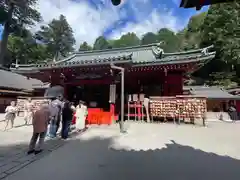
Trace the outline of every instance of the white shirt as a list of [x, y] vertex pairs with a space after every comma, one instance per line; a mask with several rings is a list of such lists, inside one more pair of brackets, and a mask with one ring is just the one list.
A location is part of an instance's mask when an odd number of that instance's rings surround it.
[[33, 104], [31, 102], [27, 102], [25, 105], [25, 107], [24, 107], [26, 111], [32, 111], [33, 107]]
[[11, 106], [7, 106], [5, 110], [6, 113], [16, 113], [17, 111], [17, 107]]

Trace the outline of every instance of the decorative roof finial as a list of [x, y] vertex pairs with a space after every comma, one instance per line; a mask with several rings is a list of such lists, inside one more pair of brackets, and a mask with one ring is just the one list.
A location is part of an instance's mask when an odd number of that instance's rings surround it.
[[163, 59], [164, 51], [161, 47], [160, 47], [163, 42], [164, 44], [164, 41], [160, 41], [160, 42], [156, 44], [156, 45], [152, 47], [152, 50], [154, 54], [156, 57], [161, 59], [162, 57]]
[[166, 42], [162, 41], [159, 41], [161, 42], [155, 44], [159, 47]]

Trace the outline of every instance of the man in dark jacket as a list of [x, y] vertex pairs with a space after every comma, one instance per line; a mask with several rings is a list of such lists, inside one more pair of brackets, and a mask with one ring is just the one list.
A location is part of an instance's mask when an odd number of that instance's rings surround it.
[[61, 136], [63, 139], [67, 139], [68, 137], [68, 135], [69, 131], [73, 116], [73, 109], [71, 107], [71, 103], [68, 101], [67, 100], [64, 104], [64, 106], [62, 110], [62, 125]]

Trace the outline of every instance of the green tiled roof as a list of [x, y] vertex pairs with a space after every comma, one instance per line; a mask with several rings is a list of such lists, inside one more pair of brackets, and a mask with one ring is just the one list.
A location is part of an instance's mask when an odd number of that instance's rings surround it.
[[214, 58], [216, 52], [208, 52], [208, 49], [212, 48], [212, 46], [206, 48], [180, 52], [172, 53], [164, 53], [163, 49], [161, 49], [159, 43], [154, 43], [156, 44], [152, 44], [132, 47], [120, 48], [104, 50], [95, 50], [91, 51], [79, 52], [74, 53], [68, 57], [59, 61], [50, 63], [30, 65], [20, 65], [17, 69], [17, 71], [21, 71], [34, 70], [42, 69], [67, 67], [76, 66], [103, 65], [107, 65], [111, 63], [116, 63], [114, 64], [123, 63], [132, 63], [133, 65], [156, 64], [173, 64], [184, 63], [208, 60]]
[[13, 72], [0, 69], [0, 87], [3, 88], [9, 88], [21, 90], [32, 90], [36, 87], [39, 87], [45, 85], [41, 81], [36, 79], [28, 78], [27, 77]]

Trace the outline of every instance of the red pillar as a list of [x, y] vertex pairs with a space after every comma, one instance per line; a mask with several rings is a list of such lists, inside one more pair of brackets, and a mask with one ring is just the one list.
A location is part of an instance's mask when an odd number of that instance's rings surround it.
[[115, 122], [115, 109], [116, 93], [116, 85], [114, 84], [110, 84], [109, 87], [109, 98], [110, 108], [111, 120], [110, 118], [111, 124], [114, 120]]

